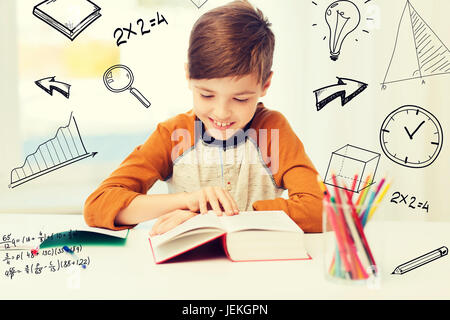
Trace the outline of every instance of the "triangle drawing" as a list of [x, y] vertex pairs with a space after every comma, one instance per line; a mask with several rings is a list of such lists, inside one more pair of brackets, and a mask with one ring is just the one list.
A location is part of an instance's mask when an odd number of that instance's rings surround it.
[[409, 0], [407, 0], [402, 13], [398, 26], [394, 48], [382, 85], [390, 83], [444, 74], [450, 74], [450, 51], [428, 24], [419, 14], [411, 4]]

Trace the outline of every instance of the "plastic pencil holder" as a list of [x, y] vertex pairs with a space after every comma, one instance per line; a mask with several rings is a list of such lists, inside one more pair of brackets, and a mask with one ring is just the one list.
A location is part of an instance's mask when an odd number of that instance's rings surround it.
[[323, 231], [324, 257], [323, 257], [325, 277], [329, 280], [345, 284], [357, 284], [366, 285], [373, 288], [379, 286], [380, 282], [380, 272], [377, 259], [380, 252], [372, 249], [371, 243], [373, 239], [366, 234], [368, 222], [367, 217], [364, 221], [364, 208], [347, 203], [338, 204], [334, 202], [324, 199], [323, 206]]

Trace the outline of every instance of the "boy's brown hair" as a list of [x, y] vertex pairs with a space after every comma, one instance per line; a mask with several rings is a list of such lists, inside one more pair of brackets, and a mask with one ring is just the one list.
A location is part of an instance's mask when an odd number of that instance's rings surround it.
[[244, 76], [256, 72], [259, 81], [263, 86], [271, 72], [275, 39], [274, 35], [270, 29], [271, 25], [260, 10], [255, 8], [247, 0], [238, 0], [211, 10], [202, 15], [193, 26], [190, 37], [188, 53], [188, 70], [190, 79], [208, 79], [232, 76]]

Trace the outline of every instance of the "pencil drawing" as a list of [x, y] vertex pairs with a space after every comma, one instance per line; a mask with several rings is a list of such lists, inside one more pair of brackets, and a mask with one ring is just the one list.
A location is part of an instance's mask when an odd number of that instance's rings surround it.
[[402, 264], [395, 268], [392, 274], [398, 275], [402, 275], [410, 271], [420, 267], [428, 263], [447, 255], [448, 253], [448, 249], [445, 245], [439, 248], [431, 251], [427, 253]]

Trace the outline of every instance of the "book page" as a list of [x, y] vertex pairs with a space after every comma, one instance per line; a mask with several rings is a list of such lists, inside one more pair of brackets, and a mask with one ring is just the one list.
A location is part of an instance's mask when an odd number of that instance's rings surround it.
[[113, 230], [102, 228], [94, 227], [90, 227], [85, 224], [81, 224], [72, 228], [71, 229], [71, 230], [76, 231], [95, 232], [94, 233], [102, 234], [110, 236], [124, 239], [127, 237], [129, 229], [117, 230]]
[[156, 246], [173, 239], [180, 235], [184, 233], [192, 232], [193, 230], [204, 229], [211, 229], [224, 230], [224, 228], [220, 218], [213, 212], [211, 211], [205, 214], [199, 214], [193, 217], [188, 220], [165, 233], [164, 234], [151, 237], [152, 243]]
[[238, 214], [239, 215], [229, 216], [222, 216], [221, 219], [227, 232], [231, 232], [245, 230], [275, 230], [280, 231], [303, 232], [298, 226], [287, 214], [282, 211], [245, 211]]

